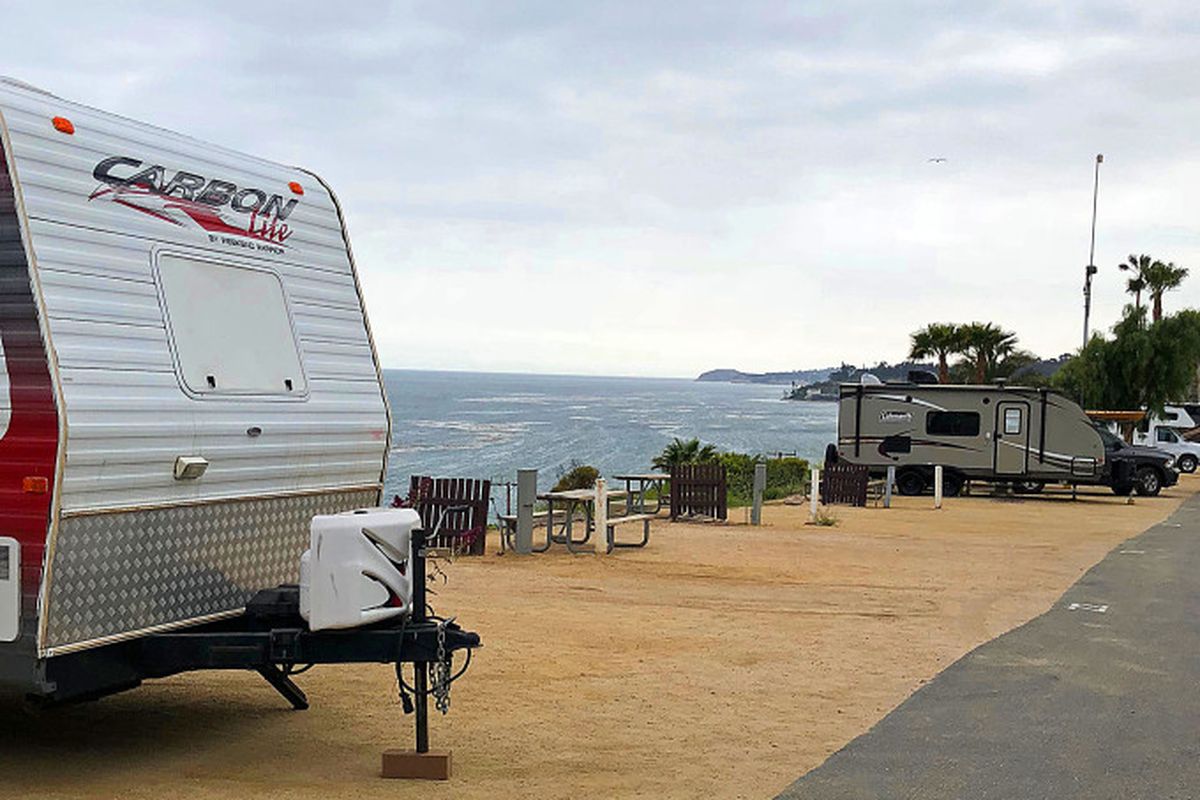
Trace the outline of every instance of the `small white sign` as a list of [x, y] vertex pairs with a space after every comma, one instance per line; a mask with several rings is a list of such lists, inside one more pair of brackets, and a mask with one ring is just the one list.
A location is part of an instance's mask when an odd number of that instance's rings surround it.
[[1070, 611], [1086, 611], [1096, 613], [1106, 613], [1109, 607], [1107, 604], [1098, 604], [1073, 602], [1068, 605], [1067, 609]]
[[911, 412], [903, 411], [882, 411], [880, 414], [880, 423], [908, 423], [912, 421], [912, 416]]

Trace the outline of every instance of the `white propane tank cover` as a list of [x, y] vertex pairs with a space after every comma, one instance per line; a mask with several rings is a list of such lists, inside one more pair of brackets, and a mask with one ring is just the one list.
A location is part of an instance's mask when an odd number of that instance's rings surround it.
[[881, 385], [883, 382], [878, 377], [871, 373], [863, 373], [860, 377], [860, 385]]
[[420, 525], [420, 518], [413, 509], [374, 508], [313, 517], [311, 525], [310, 549], [301, 560], [301, 613], [313, 631], [356, 627], [411, 613], [412, 591], [410, 564], [412, 530]]

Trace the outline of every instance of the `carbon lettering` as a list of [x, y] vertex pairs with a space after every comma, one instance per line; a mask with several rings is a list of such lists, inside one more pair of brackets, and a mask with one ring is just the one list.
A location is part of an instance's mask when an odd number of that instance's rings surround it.
[[210, 241], [258, 249], [266, 252], [283, 253], [293, 232], [285, 222], [300, 202], [299, 197], [285, 201], [283, 195], [252, 187], [240, 187], [231, 181], [209, 178], [184, 170], [175, 171], [168, 182], [165, 166], [157, 164], [148, 166], [133, 157], [113, 156], [102, 159], [94, 166], [92, 175], [101, 184], [88, 196], [89, 201], [104, 198], [176, 225], [193, 226], [209, 233]]
[[234, 193], [238, 190], [235, 184], [215, 179], [210, 181], [205, 189], [199, 196], [195, 198], [197, 202], [215, 206], [222, 206], [229, 202]]
[[299, 199], [292, 199], [284, 204], [280, 195], [276, 194], [271, 196], [270, 200], [262, 210], [262, 215], [269, 215], [273, 213], [281, 221], [286, 220], [298, 203]]
[[141, 166], [143, 162], [139, 160], [125, 157], [112, 157], [103, 160], [96, 165], [93, 171], [93, 177], [98, 181], [112, 185], [125, 185], [127, 180], [110, 174], [114, 166], [128, 166], [135, 169]]
[[[257, 211], [266, 201], [266, 193], [257, 189], [242, 189], [234, 195], [231, 202], [231, 206], [235, 211], [246, 212], [250, 212]], [[251, 202], [247, 202], [247, 198], [251, 198]]]
[[187, 200], [193, 200], [196, 193], [200, 191], [206, 184], [206, 179], [202, 176], [181, 171], [176, 173], [169, 183], [162, 190], [162, 195], [171, 196], [178, 190], [178, 196]]
[[165, 172], [163, 166], [155, 165], [144, 170], [136, 174], [125, 181], [123, 185], [130, 186], [140, 186], [160, 193]]

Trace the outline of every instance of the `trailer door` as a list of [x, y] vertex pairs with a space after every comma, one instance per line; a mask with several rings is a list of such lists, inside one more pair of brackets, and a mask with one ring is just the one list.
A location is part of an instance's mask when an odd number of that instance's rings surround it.
[[1023, 475], [1027, 470], [1029, 443], [1029, 403], [1004, 401], [997, 404], [996, 411], [994, 442], [994, 472], [999, 475]]

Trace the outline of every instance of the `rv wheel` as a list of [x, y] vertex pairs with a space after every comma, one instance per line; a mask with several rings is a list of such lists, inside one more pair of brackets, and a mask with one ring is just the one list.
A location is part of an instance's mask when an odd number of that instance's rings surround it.
[[1145, 466], [1138, 469], [1135, 476], [1135, 488], [1138, 494], [1144, 496], [1154, 496], [1158, 495], [1162, 487], [1162, 482], [1158, 472], [1154, 467]]
[[898, 473], [896, 480], [896, 486], [899, 493], [906, 496], [916, 496], [921, 494], [926, 488], [926, 481], [924, 476], [919, 472], [915, 470], [908, 470]]
[[1192, 473], [1196, 470], [1198, 462], [1196, 456], [1188, 454], [1185, 454], [1179, 458], [1177, 465], [1180, 471], [1186, 473]]
[[1040, 481], [1030, 480], [1026, 481], [1017, 481], [1012, 484], [1014, 492], [1020, 494], [1033, 494], [1040, 493], [1044, 487], [1044, 483]]

